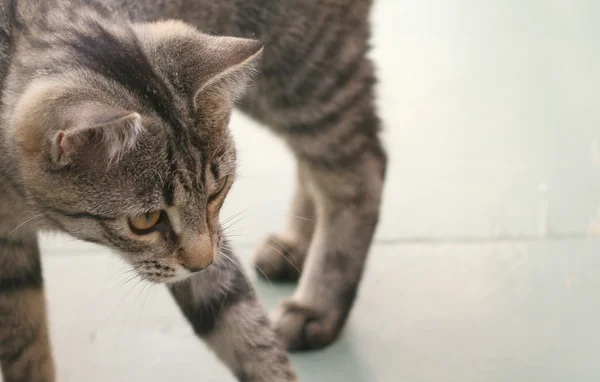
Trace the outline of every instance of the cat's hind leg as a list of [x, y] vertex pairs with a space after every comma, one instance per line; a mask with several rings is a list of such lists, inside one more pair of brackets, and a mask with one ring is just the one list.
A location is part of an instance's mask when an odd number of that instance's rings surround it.
[[281, 245], [272, 240], [266, 243], [277, 250], [260, 247], [256, 260], [259, 267], [268, 277], [288, 275], [287, 259], [294, 260], [301, 273], [298, 286], [292, 298], [282, 303], [274, 313], [274, 324], [281, 338], [290, 349], [312, 349], [326, 346], [336, 339], [344, 326], [356, 296], [378, 220], [386, 165], [386, 156], [379, 137], [380, 123], [375, 107], [375, 70], [368, 56], [370, 29], [368, 17], [372, 2], [368, 0], [312, 1], [299, 9], [284, 5], [272, 8], [284, 22], [277, 25], [268, 25], [263, 33], [265, 48], [261, 62], [260, 74], [240, 104], [242, 110], [271, 128], [279, 137], [283, 138], [295, 156], [300, 170], [300, 199], [296, 196], [293, 202], [292, 215], [302, 216], [300, 212], [293, 212], [301, 200], [310, 202], [314, 217], [305, 231], [295, 228], [284, 230], [285, 235], [274, 237]]
[[316, 224], [298, 287], [292, 297], [279, 305], [275, 312], [274, 319], [276, 330], [290, 349], [306, 350], [327, 346], [337, 338], [345, 323], [355, 299], [365, 266], [368, 253], [378, 221], [386, 164], [386, 158], [376, 133], [379, 123], [371, 100], [365, 100], [356, 104], [353, 110], [339, 116], [339, 120], [331, 125], [323, 124], [321, 133], [311, 134], [296, 133], [293, 138], [296, 155], [307, 176], [307, 187], [314, 202], [316, 214]]
[[[286, 263], [291, 256], [286, 252], [278, 253], [284, 246], [292, 249], [294, 264], [302, 273], [294, 296], [280, 305], [274, 314], [275, 327], [288, 348], [306, 350], [327, 346], [337, 338], [345, 323], [354, 301], [364, 269], [368, 252], [378, 221], [387, 160], [379, 137], [380, 123], [375, 107], [374, 86], [374, 69], [369, 59], [363, 55], [356, 58], [348, 68], [319, 73], [314, 81], [327, 91], [315, 86], [314, 94], [305, 89], [304, 98], [298, 97], [299, 92], [293, 92], [297, 101], [285, 107], [277, 106], [285, 96], [277, 96], [276, 92], [262, 92], [275, 98], [265, 103], [271, 105], [267, 111], [245, 106], [244, 110], [271, 126], [288, 144], [295, 156], [299, 167], [300, 199], [306, 202], [298, 203], [298, 190], [293, 206], [311, 205], [309, 220], [303, 229], [293, 228], [284, 232], [297, 241], [276, 237], [282, 245], [277, 247], [277, 242], [269, 242], [268, 250], [260, 247], [257, 257], [257, 264], [269, 277], [288, 276], [291, 270]], [[271, 78], [263, 76], [258, 82], [258, 89], [265, 88]], [[293, 226], [299, 222], [290, 217]]]
[[269, 235], [258, 247], [255, 257], [255, 263], [258, 275], [272, 281], [295, 281], [299, 279], [313, 234], [316, 221], [314, 203], [307, 187], [309, 179], [306, 167], [298, 164], [296, 186], [290, 211], [287, 217], [286, 226], [282, 233]]

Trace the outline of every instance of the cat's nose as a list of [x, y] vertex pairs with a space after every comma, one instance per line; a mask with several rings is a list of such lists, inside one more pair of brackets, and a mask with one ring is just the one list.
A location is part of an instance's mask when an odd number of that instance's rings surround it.
[[198, 272], [206, 268], [212, 264], [214, 259], [214, 255], [212, 250], [208, 251], [204, 251], [199, 253], [187, 253], [183, 258], [181, 263], [184, 268], [191, 272]]
[[202, 270], [211, 265], [213, 261], [209, 261], [211, 262], [205, 266], [203, 268], [195, 266], [190, 266], [186, 264], [183, 264], [184, 268], [186, 268], [189, 272], [194, 273], [202, 271]]
[[192, 272], [197, 272], [202, 270], [211, 265], [214, 259], [214, 249], [211, 240], [205, 237], [200, 237], [185, 243], [179, 250], [179, 259], [183, 267]]

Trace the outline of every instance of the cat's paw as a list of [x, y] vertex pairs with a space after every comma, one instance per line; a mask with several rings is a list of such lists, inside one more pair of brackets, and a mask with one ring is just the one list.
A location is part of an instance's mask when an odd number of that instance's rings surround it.
[[274, 327], [277, 334], [288, 350], [293, 351], [305, 351], [323, 348], [334, 342], [340, 333], [341, 325], [339, 319], [339, 315], [334, 311], [319, 311], [307, 305], [304, 305], [290, 299], [281, 302], [274, 312], [273, 317]]
[[263, 241], [257, 248], [254, 261], [256, 266], [258, 275], [271, 281], [284, 281], [293, 282], [299, 279], [305, 255], [305, 251], [300, 250], [299, 246], [282, 239], [275, 235], [271, 235], [266, 238]]

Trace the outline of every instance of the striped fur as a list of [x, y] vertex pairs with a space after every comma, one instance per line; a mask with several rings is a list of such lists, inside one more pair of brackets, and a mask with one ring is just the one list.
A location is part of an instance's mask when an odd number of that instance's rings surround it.
[[[283, 345], [276, 337], [263, 310], [231, 255], [223, 254], [223, 239], [218, 216], [225, 196], [235, 178], [235, 150], [227, 126], [233, 104], [254, 72], [263, 45], [255, 40], [209, 36], [182, 22], [166, 21], [155, 23], [133, 22], [100, 2], [33, 1], [5, 2], [2, 9], [5, 44], [10, 44], [2, 63], [11, 69], [3, 74], [1, 149], [8, 156], [2, 158], [0, 215], [0, 359], [5, 381], [45, 382], [55, 380], [46, 324], [41, 274], [35, 230], [54, 229], [116, 249], [146, 281], [173, 284], [188, 278], [191, 285], [203, 285], [184, 296], [173, 293], [199, 335], [206, 339], [239, 379], [261, 381], [296, 381]], [[133, 228], [130, 220], [152, 211], [162, 211], [153, 231], [143, 234]], [[197, 272], [214, 262], [205, 272]]]
[[[2, 89], [2, 125], [0, 131], [0, 258], [13, 264], [6, 269], [0, 292], [0, 306], [11, 318], [0, 325], [0, 359], [7, 382], [54, 380], [43, 306], [42, 285], [33, 260], [38, 255], [33, 233], [41, 229], [55, 229], [117, 250], [147, 281], [166, 283], [191, 280], [170, 291], [195, 330], [242, 381], [291, 381], [296, 380], [281, 342], [290, 349], [311, 349], [327, 346], [339, 336], [353, 304], [378, 218], [387, 158], [378, 137], [380, 124], [374, 105], [374, 68], [367, 57], [371, 0], [295, 0], [282, 2], [215, 0], [0, 0], [0, 82]], [[277, 338], [224, 240], [217, 215], [235, 177], [236, 153], [227, 125], [234, 102], [245, 112], [266, 125], [287, 142], [297, 160], [298, 184], [286, 230], [269, 237], [256, 253], [256, 264], [271, 280], [300, 280], [295, 295], [272, 312]], [[142, 234], [131, 226], [131, 219], [152, 211], [162, 211], [149, 234]], [[7, 328], [25, 314], [32, 319], [15, 331]], [[29, 301], [16, 310], [15, 301]]]
[[39, 253], [35, 236], [28, 235], [17, 238], [0, 240], [0, 364], [6, 382], [51, 381], [54, 377], [54, 372], [46, 322], [45, 304], [42, 286], [42, 276]]

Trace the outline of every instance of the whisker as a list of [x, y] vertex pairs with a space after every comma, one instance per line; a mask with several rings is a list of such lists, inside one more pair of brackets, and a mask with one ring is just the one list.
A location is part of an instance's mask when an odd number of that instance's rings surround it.
[[283, 248], [286, 252], [291, 253], [287, 247], [273, 236], [272, 236], [268, 239], [273, 242], [277, 244]]
[[125, 281], [124, 280], [124, 284], [126, 284], [130, 282], [140, 276], [137, 273], [135, 274]]
[[291, 214], [286, 214], [289, 216], [293, 218], [310, 222], [314, 222], [314, 219], [309, 218], [297, 215]]
[[221, 225], [223, 225], [242, 214], [246, 212], [250, 207], [247, 208], [227, 218], [223, 221], [222, 220]]
[[[122, 325], [117, 338], [122, 339], [123, 337], [123, 332], [125, 329], [129, 318], [133, 310], [146, 286], [144, 284], [140, 292], [137, 296], [130, 308], [127, 312], [125, 319]], [[135, 289], [143, 282], [149, 278], [145, 275], [142, 275], [140, 279], [132, 288], [129, 293], [127, 293], [126, 297], [130, 295], [133, 291]], [[124, 301], [122, 299], [120, 302]]]
[[[300, 273], [301, 273], [300, 271], [294, 263], [286, 256], [284, 254], [282, 251], [272, 246], [267, 243], [264, 244], [264, 245], [272, 249], [282, 256], [294, 269]], [[289, 254], [289, 252], [287, 249], [286, 250]]]
[[219, 251], [220, 256], [221, 255], [237, 268], [241, 273], [245, 280], [248, 285], [251, 286], [251, 284], [246, 275], [245, 272], [241, 266], [233, 259], [227, 255], [222, 251]]
[[143, 300], [142, 299], [142, 304], [139, 311], [137, 315], [136, 322], [139, 323], [140, 318], [142, 314], [144, 307], [151, 289], [154, 284], [150, 283], [146, 283], [142, 289], [142, 291], [138, 297], [145, 293], [145, 296]]
[[43, 216], [43, 214], [38, 214], [26, 220], [20, 224], [9, 233], [8, 233], [7, 237], [11, 235], [16, 231], [27, 223], [32, 221], [35, 219], [42, 218]]
[[[140, 278], [136, 284], [134, 284], [128, 292], [122, 296], [117, 305], [110, 314], [108, 318], [107, 317], [107, 321], [109, 321], [122, 303], [133, 291], [133, 290], [144, 280]], [[128, 280], [129, 281], [133, 280], [136, 277], [138, 277], [137, 273], [135, 276]]]
[[263, 270], [258, 267], [258, 265], [254, 265], [255, 268], [263, 275], [265, 279], [269, 282], [270, 286], [274, 286], [273, 285], [270, 279]]
[[223, 231], [225, 231], [229, 229], [240, 222], [246, 218], [247, 217], [243, 216], [239, 218], [225, 227], [222, 228]]
[[240, 231], [242, 229], [239, 227], [230, 227], [226, 229], [221, 229], [221, 230], [223, 233], [236, 232]]
[[[116, 279], [125, 276], [129, 276], [133, 271], [134, 273], [135, 269], [131, 268], [127, 269], [121, 269], [120, 272], [116, 272], [111, 276], [96, 284], [91, 287], [94, 289], [100, 287], [100, 286], [105, 284]], [[111, 287], [107, 290], [102, 292], [105, 292], [103, 293], [109, 292], [119, 285], [122, 285], [123, 281], [121, 280], [119, 281], [118, 281]], [[75, 294], [71, 297], [71, 298], [75, 296]]]
[[232, 249], [231, 244], [225, 241], [223, 241], [221, 245], [222, 247], [231, 251], [233, 251], [233, 247]]

